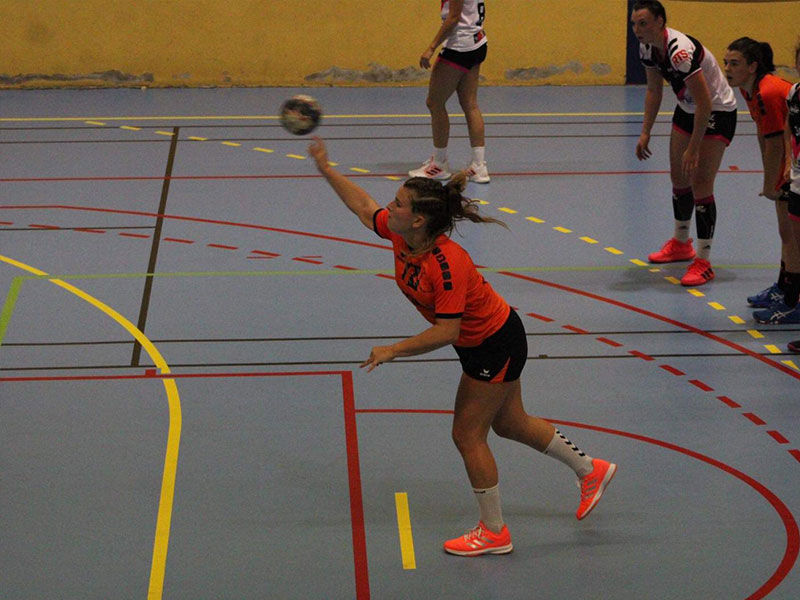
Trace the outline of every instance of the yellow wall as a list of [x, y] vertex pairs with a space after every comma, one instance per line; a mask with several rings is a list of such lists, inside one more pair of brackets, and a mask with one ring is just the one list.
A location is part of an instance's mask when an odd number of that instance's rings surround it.
[[[416, 61], [438, 28], [438, 0], [55, 0], [1, 0], [0, 5], [0, 87], [71, 85], [226, 86], [403, 83], [426, 84], [427, 74], [419, 70]], [[487, 0], [486, 28], [490, 45], [489, 57], [482, 70], [486, 84], [509, 85], [546, 84], [624, 84], [627, 0]], [[778, 63], [790, 65], [800, 21], [800, 2], [723, 2], [666, 0], [670, 25], [698, 38], [720, 59], [727, 43], [742, 34], [772, 42]]]

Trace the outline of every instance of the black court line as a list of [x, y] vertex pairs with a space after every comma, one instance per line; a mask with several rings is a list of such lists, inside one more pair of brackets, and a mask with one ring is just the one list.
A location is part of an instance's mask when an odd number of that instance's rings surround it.
[[[227, 362], [181, 363], [169, 363], [170, 369], [237, 367], [284, 367], [295, 366], [300, 367], [334, 365], [361, 365], [364, 360], [353, 360], [290, 361]], [[0, 372], [74, 371], [85, 370], [125, 370], [133, 368], [151, 367], [151, 365], [136, 365], [119, 364], [115, 365], [80, 365], [5, 367], [0, 368]], [[626, 353], [617, 355], [555, 355], [541, 354], [526, 357], [530, 361], [544, 360], [548, 361], [561, 360], [642, 360], [641, 357]], [[746, 358], [750, 356], [737, 353], [702, 353], [680, 354], [664, 354], [648, 353], [647, 356], [653, 359], [708, 358], [729, 358], [733, 357]], [[398, 359], [385, 364], [412, 363], [459, 363], [458, 357], [444, 358]], [[776, 358], [782, 356], [796, 358], [798, 354], [775, 354], [764, 352], [758, 354], [768, 357]]]
[[[161, 195], [152, 242], [150, 255], [146, 273], [156, 273], [156, 264], [165, 213], [171, 178], [178, 141], [180, 128], [176, 126], [173, 131], [163, 183]], [[146, 326], [147, 314], [151, 296], [154, 277], [145, 277], [144, 288], [137, 327], [143, 334]], [[131, 361], [131, 366], [138, 366], [142, 351], [141, 343], [137, 340], [134, 345]]]
[[[155, 344], [197, 344], [287, 342], [351, 341], [356, 340], [397, 340], [406, 339], [414, 334], [395, 335], [333, 336], [264, 337], [260, 338], [172, 338], [150, 339]], [[576, 337], [646, 335], [693, 335], [693, 332], [681, 330], [670, 331], [658, 330], [615, 330], [611, 331], [588, 331], [584, 334], [580, 333], [563, 331], [543, 332], [526, 332], [526, 337], [533, 338], [566, 337], [564, 336]], [[100, 340], [49, 342], [11, 342], [3, 343], [3, 347], [35, 347], [66, 346], [119, 345], [130, 344], [135, 342], [122, 340]], [[789, 327], [778, 329], [762, 329], [750, 328], [756, 331], [770, 333], [785, 333], [800, 332], [800, 327]], [[744, 334], [747, 330], [737, 329], [717, 329], [715, 330], [704, 330], [708, 333], [719, 334]], [[713, 354], [726, 356], [729, 354]]]

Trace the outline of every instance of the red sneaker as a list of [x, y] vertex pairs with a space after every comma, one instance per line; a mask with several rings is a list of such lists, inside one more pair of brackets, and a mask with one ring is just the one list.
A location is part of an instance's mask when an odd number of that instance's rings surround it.
[[500, 533], [495, 533], [487, 529], [483, 523], [479, 522], [478, 526], [459, 537], [445, 542], [443, 547], [447, 553], [463, 556], [476, 556], [484, 554], [505, 554], [514, 550], [508, 528], [504, 525]]
[[681, 242], [674, 238], [670, 238], [662, 247], [659, 251], [652, 253], [648, 256], [648, 260], [652, 263], [665, 263], [692, 260], [695, 256], [695, 251], [692, 245], [693, 240], [691, 238], [686, 242]]
[[681, 279], [681, 284], [684, 286], [694, 287], [702, 285], [714, 279], [715, 275], [708, 260], [697, 258], [693, 262], [688, 268], [686, 273]]
[[617, 466], [602, 459], [592, 458], [593, 471], [577, 481], [581, 491], [581, 499], [579, 507], [576, 513], [577, 520], [581, 520], [587, 516], [594, 508], [602, 496], [606, 488], [615, 474]]

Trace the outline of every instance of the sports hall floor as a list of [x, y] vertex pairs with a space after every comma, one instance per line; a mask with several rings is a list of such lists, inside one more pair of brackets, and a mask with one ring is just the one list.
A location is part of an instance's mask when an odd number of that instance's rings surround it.
[[[551, 420], [584, 451], [617, 462], [620, 471], [599, 506], [585, 522], [574, 520], [579, 494], [569, 469], [522, 446], [492, 438], [500, 469], [504, 513], [516, 545], [513, 554], [466, 559], [445, 555], [440, 544], [474, 526], [478, 510], [448, 429], [459, 367], [452, 348], [382, 366], [370, 375], [357, 368], [372, 346], [419, 332], [427, 325], [391, 281], [388, 245], [358, 223], [317, 175], [307, 154], [307, 141], [281, 131], [274, 114], [294, 89], [0, 91], [0, 558], [0, 598], [15, 599], [556, 599], [797, 599], [800, 498], [800, 355], [786, 353], [786, 342], [800, 337], [800, 327], [756, 325], [744, 299], [775, 281], [779, 247], [773, 206], [756, 195], [762, 185], [755, 127], [745, 112], [717, 180], [718, 226], [712, 257], [718, 279], [697, 290], [675, 284], [686, 265], [651, 268], [645, 257], [672, 234], [667, 148], [672, 102], [667, 96], [654, 131], [652, 159], [641, 164], [633, 157], [644, 103], [642, 87], [482, 88], [491, 183], [467, 189], [509, 227], [464, 225], [456, 235], [495, 286], [523, 316], [531, 350], [522, 383], [528, 410]], [[389, 202], [406, 171], [428, 157], [430, 142], [423, 87], [383, 89], [313, 88], [327, 115], [318, 131], [328, 141], [331, 159], [383, 204]], [[469, 149], [463, 117], [456, 116], [452, 130], [451, 165], [466, 165]]]

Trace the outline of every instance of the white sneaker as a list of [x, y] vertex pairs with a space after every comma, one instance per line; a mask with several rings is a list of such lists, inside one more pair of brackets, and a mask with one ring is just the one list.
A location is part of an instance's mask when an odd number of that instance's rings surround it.
[[422, 164], [421, 168], [409, 171], [409, 176], [414, 177], [421, 177], [438, 180], [446, 180], [451, 178], [452, 174], [449, 169], [448, 162], [438, 163], [433, 156]]
[[481, 163], [472, 163], [467, 167], [466, 171], [469, 181], [477, 183], [490, 183], [490, 178], [486, 162], [485, 161]]

